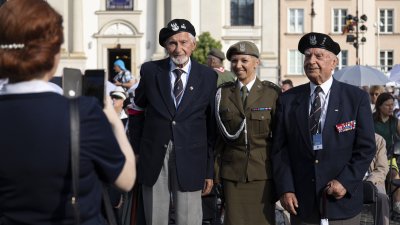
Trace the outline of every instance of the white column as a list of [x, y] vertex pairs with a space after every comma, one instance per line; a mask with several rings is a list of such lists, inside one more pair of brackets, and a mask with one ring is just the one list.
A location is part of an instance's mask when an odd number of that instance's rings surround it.
[[71, 55], [74, 56], [84, 56], [83, 39], [83, 4], [82, 0], [73, 0], [72, 5], [73, 3], [72, 12], [72, 18], [73, 24], [72, 29], [69, 31], [72, 32], [72, 50]]
[[164, 0], [157, 0], [156, 5], [156, 28], [155, 33], [156, 41], [156, 45], [155, 52], [152, 57], [153, 60], [160, 59], [164, 57], [165, 56], [165, 52], [163, 47], [159, 45], [158, 40], [159, 32], [165, 25], [164, 16], [165, 18]]

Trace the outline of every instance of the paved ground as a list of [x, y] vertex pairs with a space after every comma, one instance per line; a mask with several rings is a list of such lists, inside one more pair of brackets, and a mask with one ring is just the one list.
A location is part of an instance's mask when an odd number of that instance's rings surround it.
[[[362, 212], [361, 217], [361, 224], [359, 225], [372, 225], [374, 224], [373, 220], [373, 216], [372, 212], [368, 206], [366, 206]], [[392, 218], [390, 221], [390, 225], [400, 225], [400, 217], [398, 214], [397, 218]]]

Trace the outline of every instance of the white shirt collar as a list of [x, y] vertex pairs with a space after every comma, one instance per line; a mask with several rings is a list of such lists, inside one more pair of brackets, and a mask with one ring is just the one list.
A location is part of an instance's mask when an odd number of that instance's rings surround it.
[[[191, 66], [191, 59], [189, 58], [188, 62], [186, 64], [183, 68], [179, 68], [182, 70], [187, 74], [189, 74], [189, 73]], [[174, 71], [177, 67], [178, 68], [173, 62], [170, 58], [170, 72]]]
[[52, 92], [59, 93], [59, 91], [55, 89], [52, 85], [45, 81], [41, 80], [30, 80], [32, 81], [27, 81], [15, 83], [11, 83], [5, 84], [3, 88], [0, 92], [0, 94], [18, 94], [35, 93], [48, 92]]
[[[253, 80], [249, 82], [246, 86], [249, 92], [250, 92], [251, 89], [255, 82], [256, 78], [256, 75]], [[240, 89], [245, 85], [240, 81], [239, 80], [239, 85]]]
[[[329, 91], [332, 85], [333, 81], [333, 77], [331, 76], [328, 80], [323, 83], [324, 84], [319, 85], [321, 87], [323, 91], [324, 95], [326, 95]], [[318, 85], [314, 84], [315, 83], [310, 82], [310, 96], [312, 96], [312, 93], [313, 95], [315, 89]]]

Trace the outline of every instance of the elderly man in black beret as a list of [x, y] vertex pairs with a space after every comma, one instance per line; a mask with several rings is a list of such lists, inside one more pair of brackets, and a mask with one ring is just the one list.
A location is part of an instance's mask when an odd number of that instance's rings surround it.
[[327, 35], [319, 33], [308, 33], [301, 38], [298, 45], [298, 50], [304, 54], [304, 70], [310, 82], [293, 88], [283, 93], [277, 101], [277, 109], [273, 134], [272, 160], [274, 180], [277, 194], [283, 207], [291, 213], [291, 224], [326, 224], [335, 225], [340, 224], [353, 225], [360, 224], [360, 214], [363, 202], [362, 180], [375, 154], [375, 148], [374, 127], [367, 93], [357, 87], [336, 81], [332, 76], [338, 61], [337, 55], [340, 51], [340, 46]]
[[207, 65], [212, 68], [216, 71], [218, 75], [217, 86], [219, 86], [224, 83], [229, 82], [234, 82], [235, 80], [235, 75], [230, 71], [225, 69], [223, 65], [223, 59], [224, 61], [225, 57], [224, 53], [221, 50], [214, 48], [210, 50], [210, 51], [207, 55]]
[[214, 98], [216, 90], [217, 76], [216, 72], [210, 68], [200, 64], [190, 58], [196, 47], [195, 30], [192, 24], [184, 19], [174, 19], [161, 29], [159, 35], [159, 44], [165, 48], [169, 56], [168, 58], [156, 61], [151, 61], [143, 64], [140, 72], [141, 78], [135, 93], [134, 101], [137, 107], [142, 109], [144, 113], [137, 115], [143, 117], [141, 122], [134, 128], [143, 132], [135, 132], [135, 140], [139, 140], [138, 180], [142, 185], [145, 216], [147, 225], [167, 224], [168, 220], [171, 196], [175, 211], [175, 225], [200, 225], [202, 221], [202, 211], [201, 196], [209, 193], [213, 185], [213, 151], [216, 127], [214, 112]]

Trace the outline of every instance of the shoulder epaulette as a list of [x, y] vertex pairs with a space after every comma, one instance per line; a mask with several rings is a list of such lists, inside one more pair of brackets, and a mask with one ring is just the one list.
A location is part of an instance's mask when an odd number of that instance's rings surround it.
[[271, 87], [272, 88], [279, 93], [281, 92], [281, 88], [279, 86], [272, 82], [265, 80], [261, 82], [263, 83], [262, 84], [265, 86]]
[[235, 83], [231, 81], [227, 82], [226, 82], [219, 85], [218, 88], [222, 88], [231, 87], [235, 85]]

